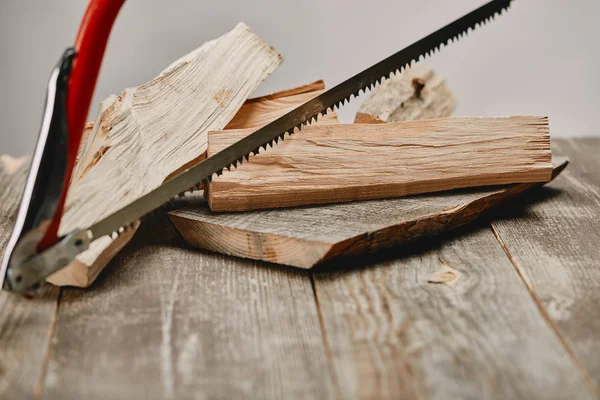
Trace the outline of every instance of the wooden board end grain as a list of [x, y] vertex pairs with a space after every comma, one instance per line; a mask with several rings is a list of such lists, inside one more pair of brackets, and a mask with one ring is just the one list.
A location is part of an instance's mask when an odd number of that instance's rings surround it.
[[[170, 212], [171, 219], [186, 241], [193, 246], [240, 257], [255, 259], [302, 268], [311, 268], [342, 256], [354, 256], [377, 251], [448, 230], [469, 223], [487, 210], [539, 184], [525, 183], [498, 187], [481, 188], [402, 198], [294, 208], [233, 213], [213, 213], [202, 199], [197, 198], [194, 206]], [[568, 163], [567, 159], [555, 157], [553, 178], [560, 173]]]

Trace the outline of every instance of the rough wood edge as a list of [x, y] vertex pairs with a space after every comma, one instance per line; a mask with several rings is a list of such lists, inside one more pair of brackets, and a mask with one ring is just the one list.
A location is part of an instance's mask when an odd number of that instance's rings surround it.
[[[368, 254], [381, 250], [408, 243], [416, 239], [433, 236], [465, 225], [479, 218], [482, 214], [496, 206], [534, 188], [542, 186], [546, 183], [523, 183], [510, 185], [491, 194], [440, 212], [427, 215], [413, 221], [407, 221], [400, 224], [384, 228], [376, 231], [366, 232], [362, 235], [347, 239], [332, 246], [331, 250], [317, 265], [325, 263], [331, 259], [350, 256]], [[556, 157], [550, 181], [554, 180], [568, 165], [569, 159], [562, 157]]]
[[[57, 286], [64, 286], [87, 287], [92, 284], [100, 273], [123, 247], [128, 243], [139, 228], [139, 220], [127, 233], [119, 235], [115, 240], [106, 237], [102, 238], [94, 244], [95, 249], [81, 255], [67, 267], [50, 276], [46, 281]], [[323, 80], [319, 80], [314, 82], [294, 88], [280, 91], [268, 95], [247, 100], [244, 104], [268, 101], [323, 90], [325, 86]], [[206, 151], [197, 157], [170, 174], [165, 181], [177, 175], [200, 162], [206, 158]], [[94, 121], [90, 121], [86, 125], [85, 129], [86, 137], [92, 138], [94, 125]], [[85, 142], [80, 148], [80, 156], [86, 145]], [[104, 250], [100, 250], [100, 246], [104, 246]], [[106, 109], [105, 104], [100, 109]], [[323, 254], [326, 252], [322, 250], [319, 254]]]
[[249, 99], [246, 102], [246, 104], [250, 104], [258, 102], [263, 102], [269, 100], [273, 100], [312, 92], [320, 91], [325, 89], [325, 85], [323, 80], [318, 80], [313, 82], [303, 85], [289, 89], [287, 89], [272, 93], [267, 95]]
[[446, 78], [438, 75], [430, 68], [421, 64], [417, 64], [404, 72], [391, 77], [375, 88], [367, 97], [361, 105], [355, 117], [355, 123], [384, 123], [444, 117], [451, 116], [457, 105], [457, 101], [453, 93], [447, 84]]
[[[333, 259], [362, 255], [382, 250], [460, 227], [473, 221], [486, 211], [526, 191], [543, 185], [543, 183], [525, 183], [510, 185], [488, 195], [434, 214], [426, 215], [416, 220], [408, 221], [381, 229], [364, 233], [337, 243], [323, 243], [292, 237], [223, 226], [193, 219], [193, 215], [188, 215], [185, 210], [178, 210], [168, 213], [171, 219], [184, 238], [189, 244], [209, 250], [245, 258], [267, 261], [304, 269], [309, 269], [326, 264]], [[568, 158], [554, 157], [553, 164], [552, 181], [568, 166]], [[246, 243], [247, 247], [233, 248], [225, 246], [219, 237], [244, 239], [239, 243]], [[298, 256], [297, 252], [286, 253], [286, 249], [309, 249], [310, 256]], [[197, 235], [191, 232], [210, 230], [211, 234]], [[220, 234], [213, 234], [216, 230]]]

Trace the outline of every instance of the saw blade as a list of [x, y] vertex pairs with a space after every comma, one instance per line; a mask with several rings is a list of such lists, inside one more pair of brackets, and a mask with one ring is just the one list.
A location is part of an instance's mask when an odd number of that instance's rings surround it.
[[489, 21], [509, 8], [512, 0], [493, 0], [468, 14], [350, 78], [284, 115], [230, 146], [177, 176], [122, 209], [91, 226], [89, 230], [94, 238], [115, 233], [171, 200], [175, 196], [183, 193], [205, 181], [210, 181], [214, 175], [219, 175], [226, 169], [236, 168], [251, 156], [258, 154], [261, 148], [271, 147], [280, 140], [284, 140], [286, 134], [290, 135], [301, 130], [303, 126], [317, 121], [318, 117], [338, 108], [367, 89], [372, 89], [379, 83], [396, 73], [401, 73], [413, 63], [432, 54], [442, 46], [460, 38], [471, 30]]
[[252, 155], [258, 154], [261, 148], [265, 149], [292, 134], [301, 130], [303, 126], [317, 121], [318, 117], [336, 109], [368, 89], [372, 89], [385, 79], [403, 71], [414, 63], [467, 34], [470, 30], [486, 23], [510, 7], [512, 0], [493, 0], [464, 16], [330, 89], [249, 135], [232, 145], [168, 181], [115, 213], [86, 228], [76, 230], [49, 249], [9, 268], [10, 281], [8, 286], [18, 291], [25, 290], [48, 275], [65, 266], [78, 254], [87, 249], [91, 241], [103, 236], [110, 235], [114, 238], [144, 216], [188, 191], [198, 188], [201, 182], [208, 183], [216, 175], [221, 175], [225, 169], [235, 168]]

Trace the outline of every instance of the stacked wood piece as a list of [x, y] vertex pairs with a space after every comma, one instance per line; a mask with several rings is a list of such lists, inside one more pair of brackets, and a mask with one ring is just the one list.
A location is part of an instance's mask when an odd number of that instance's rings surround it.
[[[548, 120], [544, 117], [477, 118], [464, 117], [379, 124], [367, 124], [310, 126], [272, 149], [257, 156], [241, 167], [213, 180], [207, 191], [207, 199], [212, 211], [238, 211], [394, 197], [469, 187], [524, 182], [547, 182], [550, 178], [552, 169]], [[251, 133], [247, 130], [209, 132], [209, 157]]]
[[[317, 81], [299, 87], [248, 100], [244, 103], [227, 126], [234, 126], [240, 128], [256, 128], [264, 125], [323, 92], [325, 87], [323, 81]], [[56, 285], [63, 286], [67, 285], [71, 286], [88, 287], [109, 262], [131, 238], [140, 225], [136, 223], [133, 228], [122, 234], [116, 240], [106, 236], [92, 243], [90, 250], [81, 254], [77, 259], [66, 268], [51, 276], [48, 281]], [[336, 113], [332, 113], [318, 122], [320, 124], [337, 123]], [[167, 176], [165, 180], [176, 175], [191, 165], [191, 163], [186, 163]], [[193, 160], [195, 164], [205, 157], [206, 151]], [[90, 123], [86, 128], [91, 131], [94, 124]]]
[[[524, 183], [499, 187], [471, 189], [392, 199], [363, 201], [340, 204], [330, 204], [283, 209], [222, 213], [212, 213], [206, 203], [198, 199], [180, 210], [170, 212], [171, 220], [187, 242], [192, 246], [230, 255], [308, 269], [336, 260], [368, 254], [456, 228], [474, 220], [487, 210], [539, 185], [534, 183]], [[567, 163], [566, 159], [554, 159], [553, 179], [563, 170]], [[337, 265], [346, 265], [347, 261]]]
[[[188, 199], [188, 207], [170, 213], [171, 219], [188, 243], [194, 246], [231, 255], [304, 268], [311, 268], [339, 258], [367, 254], [451, 229], [466, 224], [479, 216], [486, 210], [538, 185], [534, 183], [524, 183], [501, 187], [470, 189], [404, 198], [306, 206], [297, 208], [223, 213], [215, 213], [199, 198]], [[393, 79], [390, 84], [379, 86], [362, 105], [356, 120], [371, 123], [402, 121], [414, 119], [448, 117], [457, 103], [443, 80], [432, 73], [430, 69], [422, 67], [419, 74], [414, 69]], [[265, 160], [270, 153], [279, 160], [259, 162], [257, 168], [271, 169], [266, 176], [297, 172], [297, 168], [280, 168], [290, 163], [290, 159], [298, 156], [297, 152], [274, 154], [265, 151]], [[293, 140], [305, 140], [311, 145], [318, 142], [323, 145], [313, 149], [329, 155], [332, 149], [327, 141], [311, 139], [311, 127]], [[555, 160], [553, 177], [559, 174], [566, 165], [566, 160]], [[417, 86], [422, 92], [419, 100], [413, 80], [417, 77], [427, 82], [425, 87]], [[231, 140], [224, 131], [213, 134], [220, 139]], [[350, 131], [347, 138], [351, 141], [355, 135]], [[249, 167], [252, 161], [232, 174]], [[473, 169], [477, 168], [477, 160], [472, 160]], [[358, 156], [370, 156], [366, 150]], [[536, 120], [546, 126], [544, 118]], [[209, 140], [209, 152], [212, 144], [210, 133]], [[279, 151], [281, 144], [272, 150]], [[321, 127], [320, 132], [330, 127]], [[482, 140], [486, 142], [485, 131]]]
[[[229, 123], [255, 89], [281, 62], [281, 55], [256, 35], [245, 25], [240, 23], [231, 31], [217, 39], [207, 43], [174, 63], [153, 80], [136, 88], [126, 89], [119, 97], [112, 96], [103, 102], [96, 123], [87, 125], [87, 141], [82, 147], [67, 199], [66, 207], [60, 229], [61, 235], [80, 227], [86, 227], [130, 203], [159, 186], [168, 178], [202, 160], [205, 156], [208, 130], [222, 129]], [[98, 239], [68, 267], [49, 278], [50, 282], [61, 285], [88, 286], [108, 262], [129, 240], [137, 228], [136, 224], [131, 230], [114, 240], [108, 237]]]
[[438, 75], [429, 67], [418, 64], [404, 72], [393, 76], [374, 89], [360, 106], [355, 118], [355, 123], [380, 123], [439, 118], [451, 115], [457, 104], [456, 98], [446, 83], [446, 79]]

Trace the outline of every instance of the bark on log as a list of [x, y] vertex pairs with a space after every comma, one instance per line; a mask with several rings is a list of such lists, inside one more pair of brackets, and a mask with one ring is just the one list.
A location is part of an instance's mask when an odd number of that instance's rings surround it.
[[355, 117], [355, 123], [372, 123], [397, 122], [411, 120], [439, 118], [450, 116], [456, 107], [457, 101], [447, 84], [446, 79], [435, 74], [431, 68], [417, 64], [403, 73], [394, 76], [375, 88], [361, 105]]
[[[271, 149], [253, 158], [239, 168], [214, 179], [206, 192], [208, 203], [212, 211], [239, 211], [395, 197], [477, 186], [549, 181], [552, 169], [548, 120], [544, 117], [516, 117], [484, 118], [462, 117], [380, 124], [369, 124], [310, 126]], [[209, 132], [209, 157], [252, 132], [248, 130]]]

